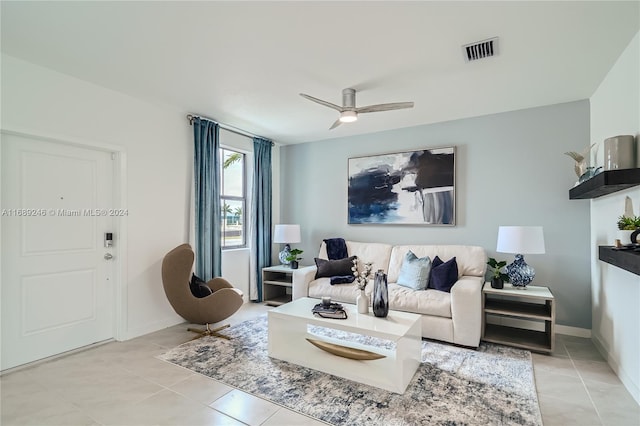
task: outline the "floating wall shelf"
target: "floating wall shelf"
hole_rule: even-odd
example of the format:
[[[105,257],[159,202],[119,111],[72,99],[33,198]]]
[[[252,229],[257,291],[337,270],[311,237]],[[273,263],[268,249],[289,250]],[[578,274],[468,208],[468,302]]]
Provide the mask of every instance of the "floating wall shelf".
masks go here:
[[[569,199],[588,199],[595,198],[639,185],[640,185],[640,168],[626,169],[604,171],[569,190]]]
[[[640,252],[629,250],[614,250],[612,246],[599,246],[599,259],[604,262],[608,263],[637,275],[640,275]]]

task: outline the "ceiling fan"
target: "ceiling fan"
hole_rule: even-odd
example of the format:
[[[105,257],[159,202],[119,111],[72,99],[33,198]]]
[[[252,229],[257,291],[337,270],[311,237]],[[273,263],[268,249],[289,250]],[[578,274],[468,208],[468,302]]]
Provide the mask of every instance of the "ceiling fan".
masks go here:
[[[405,102],[378,104],[361,107],[355,107],[356,99],[356,90],[351,88],[347,88],[342,90],[342,107],[329,102],[310,96],[306,94],[300,93],[301,96],[309,100],[336,110],[340,113],[339,117],[330,128],[330,130],[335,128],[343,123],[347,123],[356,121],[359,113],[366,113],[401,109],[412,108],[415,104],[412,102]]]

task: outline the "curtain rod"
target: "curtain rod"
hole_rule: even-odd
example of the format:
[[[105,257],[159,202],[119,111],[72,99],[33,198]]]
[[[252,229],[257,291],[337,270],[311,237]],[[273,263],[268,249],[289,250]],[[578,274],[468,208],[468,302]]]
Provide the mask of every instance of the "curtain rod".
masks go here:
[[[206,117],[198,115],[189,114],[186,116],[189,121],[189,125],[193,125],[193,121],[195,117],[206,119],[214,122],[218,124],[220,128],[221,128],[236,134],[252,138],[257,137],[267,140],[270,140],[268,139],[237,128],[235,127],[223,124],[213,119]],[[275,144],[272,140],[270,145],[274,146]]]

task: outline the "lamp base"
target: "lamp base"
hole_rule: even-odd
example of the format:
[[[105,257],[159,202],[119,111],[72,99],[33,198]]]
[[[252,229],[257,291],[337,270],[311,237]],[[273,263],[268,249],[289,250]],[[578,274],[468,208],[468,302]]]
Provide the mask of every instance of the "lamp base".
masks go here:
[[[532,282],[535,276],[535,270],[524,261],[524,257],[520,254],[516,254],[513,262],[505,267],[506,272],[512,285],[516,287],[526,288],[527,285]]]
[[[286,244],[283,250],[279,252],[279,259],[282,265],[288,266],[291,263],[285,259],[290,255],[290,252],[291,248],[289,244]]]

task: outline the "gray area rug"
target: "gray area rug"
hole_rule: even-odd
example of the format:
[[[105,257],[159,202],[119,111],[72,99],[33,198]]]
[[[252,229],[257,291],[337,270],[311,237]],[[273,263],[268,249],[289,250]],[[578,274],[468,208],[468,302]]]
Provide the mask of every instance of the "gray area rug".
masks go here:
[[[534,381],[531,352],[483,342],[477,351],[423,340],[422,363],[405,393],[401,395],[282,361],[270,358],[267,353],[267,317],[262,316],[231,327],[223,332],[234,340],[207,337],[188,342],[170,350],[158,358],[212,378],[251,394],[308,416],[336,425],[542,425]],[[313,334],[337,337],[362,341],[360,336],[312,326],[310,330]],[[385,340],[374,343],[387,347],[394,344]]]

